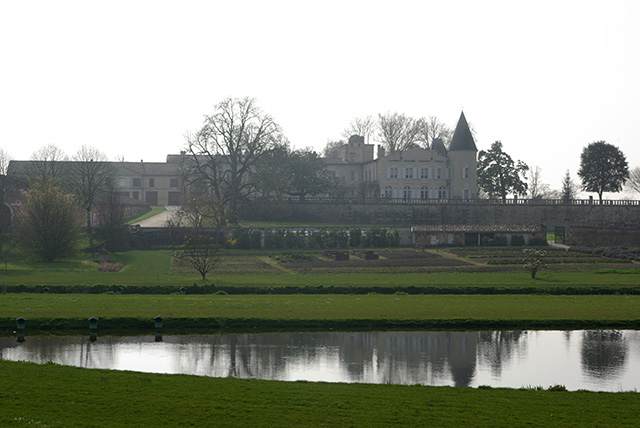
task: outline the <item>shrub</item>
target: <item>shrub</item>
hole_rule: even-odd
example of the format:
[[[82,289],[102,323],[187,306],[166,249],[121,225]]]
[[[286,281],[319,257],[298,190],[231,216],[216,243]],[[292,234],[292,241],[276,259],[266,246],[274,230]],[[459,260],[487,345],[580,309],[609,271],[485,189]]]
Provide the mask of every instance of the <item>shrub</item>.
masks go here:
[[[364,233],[363,241],[365,247],[387,247],[388,243],[387,230],[383,228],[379,227],[372,227]]]
[[[534,237],[536,238],[531,238],[529,241],[529,245],[532,246],[548,246],[548,243],[546,239],[542,238]]]
[[[531,274],[531,278],[535,278],[537,271],[545,266],[543,260],[546,254],[546,250],[540,250],[532,249],[526,248],[528,249],[523,249],[524,257],[523,261],[525,269]]]
[[[259,230],[252,230],[250,234],[250,244],[251,244],[250,248],[259,249],[262,247],[262,232]]]
[[[285,248],[286,244],[285,231],[281,229],[271,230],[267,229],[264,233],[265,235],[264,240],[265,238],[265,248],[278,249]]]
[[[511,246],[523,246],[525,245],[525,241],[523,236],[521,235],[513,235],[511,238]]]
[[[360,228],[354,228],[349,231],[349,246],[352,247],[360,247],[362,243],[362,232]]]
[[[23,191],[20,202],[14,204],[17,220],[17,233],[20,244],[29,252],[49,262],[75,254],[79,252],[82,236],[81,229],[83,225],[83,220],[78,202],[74,196],[66,193],[52,180],[36,182],[28,191]]]
[[[550,386],[548,389],[548,391],[558,391],[562,392],[563,391],[567,391],[566,387],[563,385],[553,385],[555,386]]]
[[[328,234],[324,228],[320,230],[316,230],[311,233],[310,238],[310,247],[321,248],[327,248]]]
[[[507,245],[507,241],[506,237],[497,237],[492,240],[489,241],[487,245],[492,246],[505,246]]]
[[[344,248],[348,246],[349,237],[347,233],[344,229],[332,229],[328,234],[328,247],[332,248],[335,247],[340,248]]]
[[[244,249],[248,249],[252,248],[252,245],[249,231],[245,228],[235,228],[232,233],[232,237],[236,242],[237,248]]]
[[[291,230],[287,230],[285,234],[286,248],[306,248],[308,245],[307,239],[307,235],[305,230],[295,231]]]
[[[401,242],[401,238],[399,233],[397,229],[394,229],[389,232],[388,233],[388,246],[395,247],[399,247]]]

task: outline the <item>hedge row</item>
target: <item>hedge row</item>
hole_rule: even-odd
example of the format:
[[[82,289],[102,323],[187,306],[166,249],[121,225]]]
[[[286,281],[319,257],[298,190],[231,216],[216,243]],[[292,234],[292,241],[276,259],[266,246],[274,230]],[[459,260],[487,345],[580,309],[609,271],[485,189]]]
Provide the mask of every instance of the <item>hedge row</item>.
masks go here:
[[[633,263],[632,260],[624,259],[605,259],[595,260],[588,258],[583,259],[543,259],[543,264],[618,264]],[[493,260],[486,263],[489,265],[520,265],[524,263],[522,260]]]
[[[341,248],[376,247],[380,248],[400,246],[401,239],[399,233],[396,229],[389,229],[381,227],[372,227],[364,232],[359,228],[339,228],[312,230],[276,229],[252,230],[245,228],[235,228],[231,235],[237,249],[258,249],[262,248],[275,249],[299,249],[316,248],[320,249],[335,248]]]
[[[423,330],[454,329],[476,330],[485,329],[574,329],[605,328],[636,329],[640,327],[640,319],[632,320],[582,320],[568,319],[546,320],[507,320],[501,319],[489,320],[467,319],[335,319],[278,319],[210,317],[196,318],[174,318],[166,317],[163,322],[162,333],[194,333],[224,331],[270,331],[285,330],[289,331],[312,330],[374,330],[419,329]],[[88,319],[81,318],[36,319],[27,319],[26,334],[41,332],[68,332],[89,331]],[[97,332],[105,333],[126,331],[131,334],[156,331],[153,319],[121,317],[123,318],[99,318]],[[7,332],[16,330],[16,319],[0,318],[0,331]]]
[[[101,285],[77,285],[71,286],[59,285],[45,286],[23,285],[9,285],[5,287],[8,293],[47,293],[64,294],[70,293],[83,294],[219,294],[241,295],[252,294],[277,294],[281,295],[296,294],[407,294],[415,295],[422,294],[480,294],[484,295],[499,294],[538,294],[561,295],[640,295],[640,285],[590,286],[457,286],[453,285],[431,286],[322,286],[286,286],[276,287],[254,286],[217,286],[213,283],[202,285],[194,284],[190,286],[181,287],[175,286],[139,286]]]

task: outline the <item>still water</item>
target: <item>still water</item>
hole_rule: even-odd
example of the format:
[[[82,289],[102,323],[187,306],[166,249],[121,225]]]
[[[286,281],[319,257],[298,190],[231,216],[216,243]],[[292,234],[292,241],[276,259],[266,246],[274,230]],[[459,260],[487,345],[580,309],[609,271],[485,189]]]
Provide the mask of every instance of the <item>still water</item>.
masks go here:
[[[197,336],[165,336],[158,342],[153,336],[131,337],[101,337],[93,343],[86,337],[27,337],[25,342],[17,343],[15,338],[0,338],[0,357],[7,360],[20,360],[44,363],[49,361],[74,366],[161,373],[178,373],[222,377],[254,378],[274,380],[410,384],[462,386],[524,387],[564,385],[570,390],[583,389],[615,392],[640,389],[640,330],[584,330],[580,331],[498,331],[476,332],[389,332],[238,334]]]

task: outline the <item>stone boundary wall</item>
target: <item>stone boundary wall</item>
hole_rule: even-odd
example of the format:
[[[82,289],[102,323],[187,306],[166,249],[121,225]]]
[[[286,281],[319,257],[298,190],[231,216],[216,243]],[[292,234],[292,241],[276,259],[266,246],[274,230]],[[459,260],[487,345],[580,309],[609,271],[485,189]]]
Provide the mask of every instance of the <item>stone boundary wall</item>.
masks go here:
[[[593,246],[616,246],[627,247],[640,245],[640,229],[616,229],[592,227],[580,226],[570,226],[568,234],[568,239],[566,243],[570,245]]]
[[[569,232],[569,226],[584,226],[608,229],[640,229],[640,204],[613,205],[585,204],[537,204],[533,201],[523,204],[454,203],[422,204],[403,203],[397,204],[369,202],[365,203],[345,202],[334,202],[254,201],[254,209],[246,209],[241,213],[241,217],[248,220],[311,222],[326,222],[352,224],[373,224],[398,226],[425,225],[478,225],[523,224],[541,225],[551,230],[559,226]]]

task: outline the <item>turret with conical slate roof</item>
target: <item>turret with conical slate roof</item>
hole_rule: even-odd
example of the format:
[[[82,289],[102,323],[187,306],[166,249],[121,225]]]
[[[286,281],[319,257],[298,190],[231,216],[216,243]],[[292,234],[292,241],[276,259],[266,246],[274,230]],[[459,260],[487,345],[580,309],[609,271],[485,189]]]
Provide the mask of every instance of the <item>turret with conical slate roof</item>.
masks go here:
[[[469,151],[477,151],[477,148],[465,117],[464,112],[461,112],[461,114],[452,138],[449,148],[450,151],[460,150]]]

